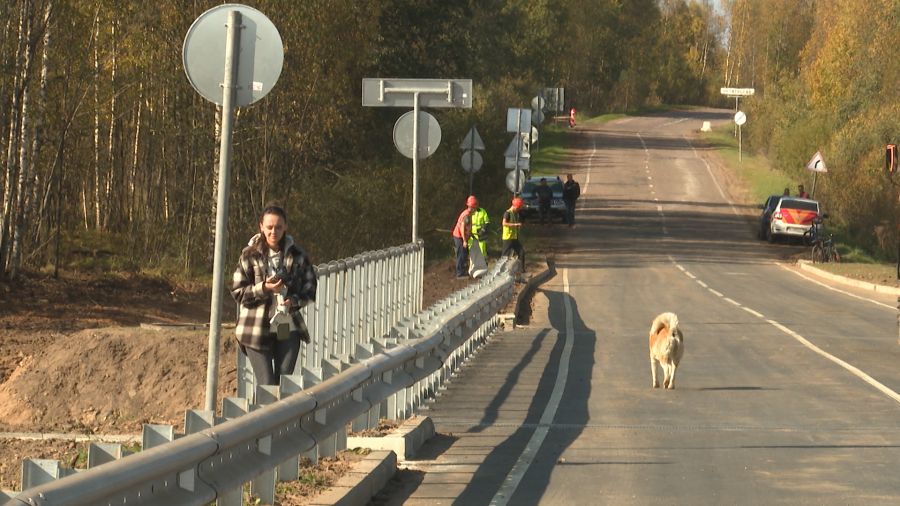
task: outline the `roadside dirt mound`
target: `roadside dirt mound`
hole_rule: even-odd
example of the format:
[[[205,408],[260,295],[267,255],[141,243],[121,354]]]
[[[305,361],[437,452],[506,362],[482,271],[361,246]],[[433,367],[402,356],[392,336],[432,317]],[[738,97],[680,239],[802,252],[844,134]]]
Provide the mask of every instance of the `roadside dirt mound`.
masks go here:
[[[205,392],[208,331],[149,330],[138,327],[120,327],[84,330],[68,335],[58,336],[32,355],[23,356],[9,378],[0,387],[0,430],[17,431],[100,433],[138,433],[142,423],[169,423],[177,426],[183,423],[184,410],[203,407]],[[220,396],[235,392],[235,347],[230,336],[223,334],[224,351],[220,358]]]

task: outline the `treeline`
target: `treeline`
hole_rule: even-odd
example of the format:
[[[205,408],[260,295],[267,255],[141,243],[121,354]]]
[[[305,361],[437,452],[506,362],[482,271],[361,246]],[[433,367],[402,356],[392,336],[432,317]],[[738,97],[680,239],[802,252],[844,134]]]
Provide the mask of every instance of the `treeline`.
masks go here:
[[[475,177],[475,189],[481,199],[499,211],[505,202],[503,151],[510,138],[504,127],[507,107],[526,107],[541,87],[565,87],[568,105],[587,113],[618,111],[662,103],[707,103],[718,100],[722,69],[729,66],[723,46],[724,23],[708,1],[668,0],[305,0],[246,1],[275,23],[284,42],[284,67],[275,89],[257,104],[237,111],[228,228],[231,259],[254,231],[258,212],[267,202],[278,201],[288,209],[291,232],[321,261],[406,242],[410,238],[411,163],[392,147],[392,126],[403,110],[361,107],[361,79],[367,77],[472,78],[475,88],[472,110],[432,110],[442,125],[441,149],[421,164],[420,232],[434,251],[448,246],[446,232],[468,193],[468,182],[459,165],[459,141],[474,124],[487,144],[484,167]],[[113,269],[153,268],[176,272],[209,272],[216,202],[218,114],[214,105],[201,98],[189,84],[182,66],[182,44],[192,21],[219,1],[11,0],[1,3],[0,137],[2,143],[2,222],[0,228],[0,263],[4,277],[14,277],[21,269],[70,268],[106,255],[120,260]]]
[[[726,4],[731,36],[724,75],[726,86],[756,88],[756,96],[744,102],[750,119],[744,128],[751,147],[768,155],[774,166],[812,187],[813,173],[803,168],[816,151],[822,151],[829,172],[817,178],[816,196],[853,241],[885,258],[896,259],[898,215],[897,188],[884,173],[885,144],[900,142],[900,60],[896,51],[900,45],[900,0],[817,1],[813,0],[732,0]]]

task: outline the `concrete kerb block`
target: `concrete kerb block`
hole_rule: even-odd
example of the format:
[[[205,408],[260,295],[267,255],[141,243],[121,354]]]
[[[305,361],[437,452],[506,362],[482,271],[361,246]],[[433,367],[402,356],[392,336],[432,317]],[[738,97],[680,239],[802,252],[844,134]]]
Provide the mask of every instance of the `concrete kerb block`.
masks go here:
[[[515,317],[514,325],[519,324],[522,320],[525,307],[537,286],[543,283],[555,274],[555,267],[553,261],[547,260],[547,269],[543,271],[529,280],[524,288],[520,292],[517,297],[514,311]]]
[[[355,436],[347,438],[347,448],[367,448],[374,451],[391,451],[395,453],[398,459],[402,462],[413,457],[425,442],[435,435],[435,428],[432,420],[426,416],[413,416],[405,421],[391,433],[382,437],[361,437]]]
[[[397,466],[397,458],[393,451],[373,451],[357,464],[332,487],[310,500],[309,505],[317,505],[363,506],[369,503],[372,497],[383,488],[396,472]]]
[[[895,295],[900,295],[900,287],[894,287],[875,284],[859,280],[852,279],[830,273],[821,269],[814,267],[812,263],[807,260],[798,260],[798,265],[800,269],[807,271],[824,278],[847,285],[874,291],[877,293],[883,293]]]

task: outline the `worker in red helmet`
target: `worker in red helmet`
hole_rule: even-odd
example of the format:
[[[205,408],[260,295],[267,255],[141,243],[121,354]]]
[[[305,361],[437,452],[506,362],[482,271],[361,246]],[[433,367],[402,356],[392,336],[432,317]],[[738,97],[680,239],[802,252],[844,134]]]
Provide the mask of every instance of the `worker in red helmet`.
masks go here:
[[[468,258],[468,242],[471,235],[472,223],[472,213],[477,209],[478,205],[477,199],[474,195],[470,195],[466,200],[466,207],[460,214],[452,231],[452,235],[456,252],[456,275],[457,279],[467,278]]]
[[[525,272],[525,255],[524,250],[519,240],[519,236],[522,224],[519,214],[519,212],[523,205],[522,199],[518,197],[514,197],[511,202],[511,206],[504,214],[502,220],[502,239],[503,249],[501,255],[507,257],[515,254],[521,263],[521,271]]]

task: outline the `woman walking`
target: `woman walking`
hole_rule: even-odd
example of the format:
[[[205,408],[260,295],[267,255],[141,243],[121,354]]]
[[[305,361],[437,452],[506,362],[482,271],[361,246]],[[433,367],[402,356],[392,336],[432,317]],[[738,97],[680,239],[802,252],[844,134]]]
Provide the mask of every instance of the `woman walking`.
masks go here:
[[[308,331],[299,309],[315,299],[317,284],[316,274],[309,258],[287,233],[287,220],[285,211],[279,206],[267,206],[259,218],[259,233],[253,236],[241,253],[238,266],[233,275],[231,293],[239,305],[236,337],[241,351],[247,356],[259,385],[278,385],[281,374],[292,374],[299,355],[300,341],[310,343]]]

